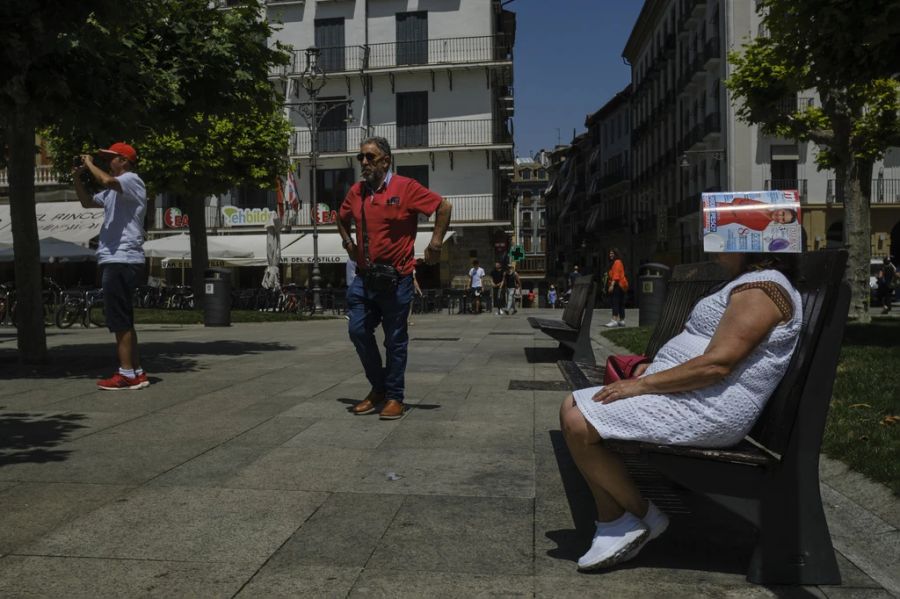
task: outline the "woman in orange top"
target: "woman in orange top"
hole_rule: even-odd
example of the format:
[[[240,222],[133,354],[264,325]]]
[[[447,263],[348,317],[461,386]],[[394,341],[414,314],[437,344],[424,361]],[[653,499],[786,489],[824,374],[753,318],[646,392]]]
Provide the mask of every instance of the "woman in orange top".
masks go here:
[[[609,250],[608,258],[611,264],[607,277],[607,293],[611,296],[612,314],[612,319],[604,326],[608,327],[625,326],[625,312],[624,308],[625,300],[625,293],[628,288],[628,281],[625,275],[625,271],[620,252],[615,247]]]

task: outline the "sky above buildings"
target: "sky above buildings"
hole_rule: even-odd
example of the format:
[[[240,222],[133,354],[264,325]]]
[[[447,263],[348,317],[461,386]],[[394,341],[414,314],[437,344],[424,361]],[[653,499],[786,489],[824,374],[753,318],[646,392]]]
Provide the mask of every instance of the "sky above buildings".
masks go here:
[[[620,55],[643,4],[641,0],[514,0],[505,6],[517,14],[517,28],[514,61],[515,114],[514,119],[516,153],[521,157],[571,141],[573,129],[580,133],[584,130],[584,119],[603,105],[630,82],[630,68]]]

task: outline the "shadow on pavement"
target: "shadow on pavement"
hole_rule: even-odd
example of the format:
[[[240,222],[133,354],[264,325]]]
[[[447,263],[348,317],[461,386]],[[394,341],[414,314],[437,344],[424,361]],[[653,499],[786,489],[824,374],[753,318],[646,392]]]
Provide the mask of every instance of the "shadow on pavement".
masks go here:
[[[27,378],[98,378],[112,374],[117,362],[113,339],[111,335],[106,343],[64,345],[49,349],[49,364],[36,366],[23,366],[18,363],[18,351],[14,348],[0,348],[0,379]],[[151,374],[189,372],[201,370],[200,361],[195,357],[206,356],[238,356],[271,352],[294,351],[296,346],[275,342],[263,342],[223,340],[202,342],[188,341],[154,342],[140,343],[139,348],[144,368]]]
[[[86,417],[78,414],[63,414],[48,416],[41,414],[17,413],[8,413],[0,416],[0,467],[13,464],[64,461],[71,452],[53,448],[66,441],[72,431],[83,428],[78,422]]]
[[[439,404],[412,404],[406,403],[406,410],[410,411],[418,409],[427,410],[439,409],[443,406]],[[349,411],[356,405],[362,402],[364,400],[341,397],[335,400],[347,406],[345,408]]]
[[[527,362],[531,364],[538,363],[555,363],[560,360],[566,359],[562,352],[558,348],[550,347],[525,347],[524,350]]]
[[[647,463],[633,464],[630,456],[626,462],[643,494],[652,499],[670,516],[670,525],[667,531],[657,539],[646,545],[638,557],[614,569],[628,569],[638,567],[652,567],[740,574],[746,573],[755,543],[756,531],[752,526],[711,501],[672,484],[657,473],[649,474]],[[546,552],[549,557],[575,562],[589,547],[595,527],[595,510],[589,489],[577,468],[567,448],[561,432],[557,430],[549,433],[575,529],[546,531],[545,536],[559,546]]]

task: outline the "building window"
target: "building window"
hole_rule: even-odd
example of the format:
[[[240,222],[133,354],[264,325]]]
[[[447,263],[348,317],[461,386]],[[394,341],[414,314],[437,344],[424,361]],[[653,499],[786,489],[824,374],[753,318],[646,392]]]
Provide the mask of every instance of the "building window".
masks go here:
[[[528,207],[532,205],[532,193],[526,190],[522,192],[522,206]]]
[[[397,93],[396,98],[397,132],[397,148],[418,147],[424,147],[428,145],[428,92],[415,92]]]
[[[419,12],[396,13],[396,60],[398,65],[428,64],[428,25],[427,12]]]
[[[523,242],[523,246],[526,254],[533,253],[532,240],[532,233],[526,233],[522,235]]]
[[[330,18],[328,19],[316,19],[314,25],[315,29],[314,36],[316,47],[320,49],[320,54],[318,60],[318,66],[325,72],[345,71],[345,26],[343,18]]]
[[[522,169],[520,172],[520,178],[523,180],[530,180],[531,178],[531,170],[526,168],[527,169]]]
[[[532,211],[522,211],[522,228],[532,228]]]
[[[352,168],[344,169],[320,169],[316,171],[317,179],[317,196],[319,204],[326,204],[330,210],[338,210],[351,186],[353,185],[357,178]]]
[[[346,152],[348,148],[347,143],[347,104],[342,105],[338,105],[325,114],[318,129],[318,150],[321,152]],[[320,99],[323,101],[345,101],[347,98],[337,97],[329,97]]]
[[[547,173],[546,169],[541,168],[536,171],[536,175],[538,179],[546,179],[547,177]]]

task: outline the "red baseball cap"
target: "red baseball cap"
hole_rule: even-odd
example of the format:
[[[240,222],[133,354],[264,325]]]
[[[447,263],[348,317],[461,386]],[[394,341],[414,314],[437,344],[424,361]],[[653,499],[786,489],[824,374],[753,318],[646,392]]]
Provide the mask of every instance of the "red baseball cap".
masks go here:
[[[107,149],[98,150],[98,153],[118,155],[124,157],[133,163],[137,163],[137,154],[133,147],[123,142],[115,142]]]

